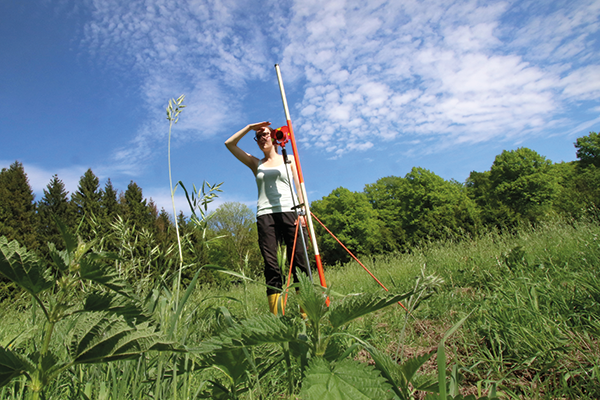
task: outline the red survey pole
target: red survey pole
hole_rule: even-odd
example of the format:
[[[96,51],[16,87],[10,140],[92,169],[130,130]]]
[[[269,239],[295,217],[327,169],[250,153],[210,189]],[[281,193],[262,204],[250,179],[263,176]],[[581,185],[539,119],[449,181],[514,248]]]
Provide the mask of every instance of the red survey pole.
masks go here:
[[[310,211],[309,204],[298,154],[295,138],[293,131],[292,124],[282,80],[279,65],[275,64],[276,71],[284,109],[287,124],[298,176],[300,189],[304,200],[304,204],[306,212],[306,218],[315,255],[315,259],[321,286],[326,287],[326,283],[322,264],[316,240],[316,238],[312,221],[312,215]],[[329,299],[327,299],[327,304],[329,304]]]

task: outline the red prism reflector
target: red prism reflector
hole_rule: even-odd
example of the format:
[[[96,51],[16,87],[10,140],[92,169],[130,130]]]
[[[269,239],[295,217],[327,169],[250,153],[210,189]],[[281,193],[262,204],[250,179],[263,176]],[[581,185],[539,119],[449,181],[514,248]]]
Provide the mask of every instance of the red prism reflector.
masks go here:
[[[288,126],[283,126],[279,128],[278,128],[273,131],[271,135],[272,139],[276,141],[281,147],[284,147],[286,143],[290,140],[290,135]]]

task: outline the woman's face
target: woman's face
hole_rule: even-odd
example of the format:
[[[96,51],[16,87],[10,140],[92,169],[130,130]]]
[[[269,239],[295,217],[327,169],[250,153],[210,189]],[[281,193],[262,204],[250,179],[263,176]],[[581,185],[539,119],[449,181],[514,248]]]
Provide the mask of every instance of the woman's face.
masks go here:
[[[271,131],[269,127],[263,127],[256,131],[256,135],[255,138],[259,147],[261,150],[266,149],[273,145],[271,138]]]

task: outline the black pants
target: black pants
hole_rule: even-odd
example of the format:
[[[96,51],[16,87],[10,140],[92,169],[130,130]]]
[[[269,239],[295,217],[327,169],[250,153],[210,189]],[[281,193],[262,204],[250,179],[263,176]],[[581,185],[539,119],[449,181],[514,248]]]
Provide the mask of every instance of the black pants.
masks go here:
[[[267,296],[279,292],[283,286],[283,277],[287,280],[287,276],[288,271],[285,271],[283,276],[278,264],[277,257],[278,244],[284,242],[287,248],[288,269],[292,256],[292,252],[294,244],[294,237],[296,230],[296,219],[297,217],[295,212],[284,212],[280,213],[267,214],[257,217],[258,238],[261,251],[265,264],[264,272],[266,284],[275,288],[267,288]],[[308,267],[304,249],[300,236],[298,235],[295,252],[293,255],[294,281],[297,282],[296,270],[299,268],[301,271],[308,275]],[[308,243],[306,231],[303,226],[305,243]]]

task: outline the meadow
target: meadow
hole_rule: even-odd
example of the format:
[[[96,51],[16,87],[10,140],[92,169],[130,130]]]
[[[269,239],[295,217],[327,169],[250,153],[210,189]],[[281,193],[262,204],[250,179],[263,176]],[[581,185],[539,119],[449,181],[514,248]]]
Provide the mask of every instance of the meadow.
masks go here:
[[[44,398],[49,399],[273,399],[398,398],[402,399],[473,398],[541,399],[600,398],[599,366],[600,300],[600,228],[597,221],[582,222],[559,220],[523,227],[511,233],[493,231],[476,238],[459,238],[425,244],[406,253],[372,257],[361,261],[390,291],[386,292],[355,262],[326,268],[327,291],[301,278],[298,291],[290,290],[284,317],[269,315],[264,286],[236,272],[213,266],[203,266],[236,281],[227,290],[204,286],[197,280],[179,288],[177,276],[164,275],[155,281],[136,280],[128,283],[96,262],[101,256],[69,236],[73,246],[55,253],[58,267],[51,280],[46,270],[34,275],[36,263],[27,261],[24,250],[15,250],[11,270],[27,289],[4,301],[0,310],[0,399]],[[308,319],[301,319],[297,304],[302,305]],[[9,244],[2,242],[1,246],[6,257]]]

